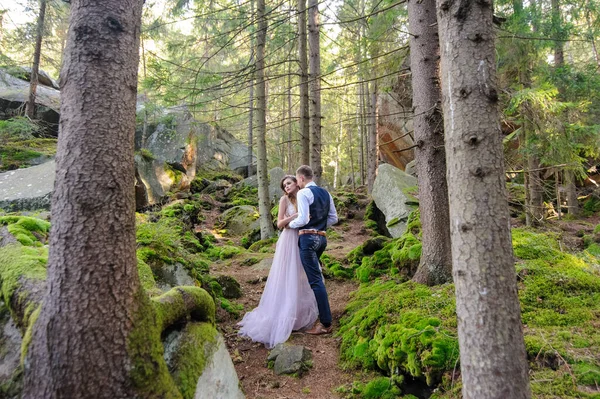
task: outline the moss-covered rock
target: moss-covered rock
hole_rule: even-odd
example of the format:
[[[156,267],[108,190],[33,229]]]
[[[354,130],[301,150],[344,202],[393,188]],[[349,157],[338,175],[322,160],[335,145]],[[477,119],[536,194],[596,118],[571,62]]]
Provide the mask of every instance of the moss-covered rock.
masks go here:
[[[5,216],[0,216],[0,226],[2,225],[6,226],[9,233],[21,244],[27,246],[41,246],[47,242],[47,240],[50,228],[50,223],[44,220],[33,217],[13,215],[9,215]]]
[[[226,229],[228,234],[234,236],[242,236],[248,232],[259,227],[259,220],[258,222],[259,215],[257,210],[254,206],[244,205],[242,206],[236,206],[229,209],[224,212],[219,219],[222,224],[222,228]]]

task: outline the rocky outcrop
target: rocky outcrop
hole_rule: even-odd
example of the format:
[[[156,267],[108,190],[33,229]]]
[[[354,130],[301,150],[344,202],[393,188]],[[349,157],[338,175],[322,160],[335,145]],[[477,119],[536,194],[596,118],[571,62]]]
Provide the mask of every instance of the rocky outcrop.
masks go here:
[[[416,191],[417,180],[412,176],[393,166],[388,164],[379,165],[377,177],[375,181],[372,193],[372,197],[378,209],[385,215],[386,227],[392,237],[395,238],[400,237],[406,230],[406,224],[409,214],[418,207],[418,202],[416,198],[411,195],[411,191]]]
[[[20,169],[6,172],[0,174],[0,209],[7,211],[50,209],[51,195],[54,184],[55,170],[56,166],[54,160],[43,164],[24,169]]]
[[[28,100],[29,94],[29,82],[15,77],[11,75],[4,70],[0,70],[0,119],[7,119],[18,114]],[[49,130],[57,134],[60,109],[60,92],[54,88],[42,85],[38,85],[36,93],[36,118],[45,122],[52,128]]]
[[[140,179],[147,188],[148,204],[158,203],[170,191],[179,191],[188,189],[198,170],[222,170],[227,169],[234,170],[246,167],[248,147],[225,130],[218,127],[196,121],[191,114],[184,108],[180,107],[171,110],[160,118],[157,123],[147,125],[146,138],[141,128],[136,133],[136,142],[137,154],[135,160]]]
[[[279,199],[283,194],[280,185],[281,179],[286,175],[282,168],[276,167],[268,171],[269,181],[269,193],[270,199],[272,203],[278,203]],[[241,185],[246,185],[254,187],[258,187],[258,179],[256,175],[249,177],[236,184]]]

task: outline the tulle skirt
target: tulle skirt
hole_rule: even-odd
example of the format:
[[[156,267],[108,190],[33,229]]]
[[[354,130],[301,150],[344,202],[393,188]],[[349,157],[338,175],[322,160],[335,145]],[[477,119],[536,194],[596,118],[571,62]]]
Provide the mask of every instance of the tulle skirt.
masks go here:
[[[316,300],[308,281],[300,260],[298,244],[298,231],[294,229],[284,229],[278,240],[273,261],[263,293],[257,308],[246,314],[238,325],[242,327],[238,334],[249,338],[256,342],[264,343],[267,348],[271,348],[280,343],[287,341],[292,331],[301,329],[312,325],[318,316],[318,310]]]

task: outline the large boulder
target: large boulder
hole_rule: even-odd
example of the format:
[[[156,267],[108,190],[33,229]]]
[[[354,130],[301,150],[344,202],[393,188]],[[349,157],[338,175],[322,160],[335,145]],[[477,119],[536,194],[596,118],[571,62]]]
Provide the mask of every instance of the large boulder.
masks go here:
[[[386,226],[391,236],[394,238],[400,237],[406,230],[406,222],[410,213],[418,207],[418,201],[410,193],[418,183],[416,178],[389,164],[383,164],[379,166],[376,179],[373,187],[372,196],[377,207],[385,216]]]
[[[269,181],[269,193],[270,199],[272,203],[277,203],[279,199],[283,194],[280,185],[281,179],[286,175],[282,168],[276,167],[268,171]],[[239,182],[238,185],[246,185],[254,187],[258,187],[258,179],[256,174]]]
[[[10,315],[8,310],[4,303],[0,299],[0,354],[3,354],[0,357],[0,385],[8,389],[0,391],[0,397],[2,393],[7,394],[6,398],[19,397],[18,392],[20,388],[18,385],[18,378],[21,353],[21,345],[22,341],[21,334]]]
[[[18,78],[11,75],[4,70],[0,70],[0,119],[7,119],[20,113],[29,97],[29,82]],[[59,119],[60,107],[60,93],[57,89],[42,85],[38,85],[36,93],[36,108],[35,110],[36,118],[47,123],[53,128],[52,131],[56,133]]]
[[[55,170],[56,166],[54,161],[50,161],[43,164],[27,168],[10,171],[0,174],[0,209],[7,211],[33,210],[42,209],[50,209],[51,195],[54,185]]]
[[[221,215],[220,220],[223,226],[227,231],[228,235],[237,236],[241,236],[252,230],[260,227],[259,216],[258,210],[254,206],[246,205],[241,206],[236,206],[227,210]]]
[[[225,342],[221,334],[218,334],[215,342],[207,342],[205,345],[210,347],[204,350],[213,354],[208,361],[202,374],[197,382],[194,399],[212,399],[216,398],[231,399],[243,399],[245,396],[240,388],[238,377],[229,353],[226,347]]]
[[[238,169],[247,163],[248,146],[234,138],[230,133],[221,128],[196,121],[190,112],[181,106],[170,110],[155,123],[148,124],[144,137],[143,129],[138,128],[135,139],[137,152],[136,159],[136,166],[141,180],[147,188],[148,204],[158,203],[170,191],[178,191],[188,189],[196,174],[198,169],[209,170]]]

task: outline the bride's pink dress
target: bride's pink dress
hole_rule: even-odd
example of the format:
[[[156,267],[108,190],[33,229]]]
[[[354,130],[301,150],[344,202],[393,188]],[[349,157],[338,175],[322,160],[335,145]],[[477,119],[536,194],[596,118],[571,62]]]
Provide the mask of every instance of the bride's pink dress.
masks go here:
[[[318,316],[318,310],[315,297],[310,287],[299,256],[298,239],[298,230],[285,228],[277,241],[275,254],[263,294],[258,307],[245,315],[239,324],[241,328],[239,334],[258,342],[264,343],[267,348],[271,348],[280,343],[286,342],[292,331],[301,329],[312,325]],[[290,215],[296,212],[294,206],[288,203],[286,214]]]

